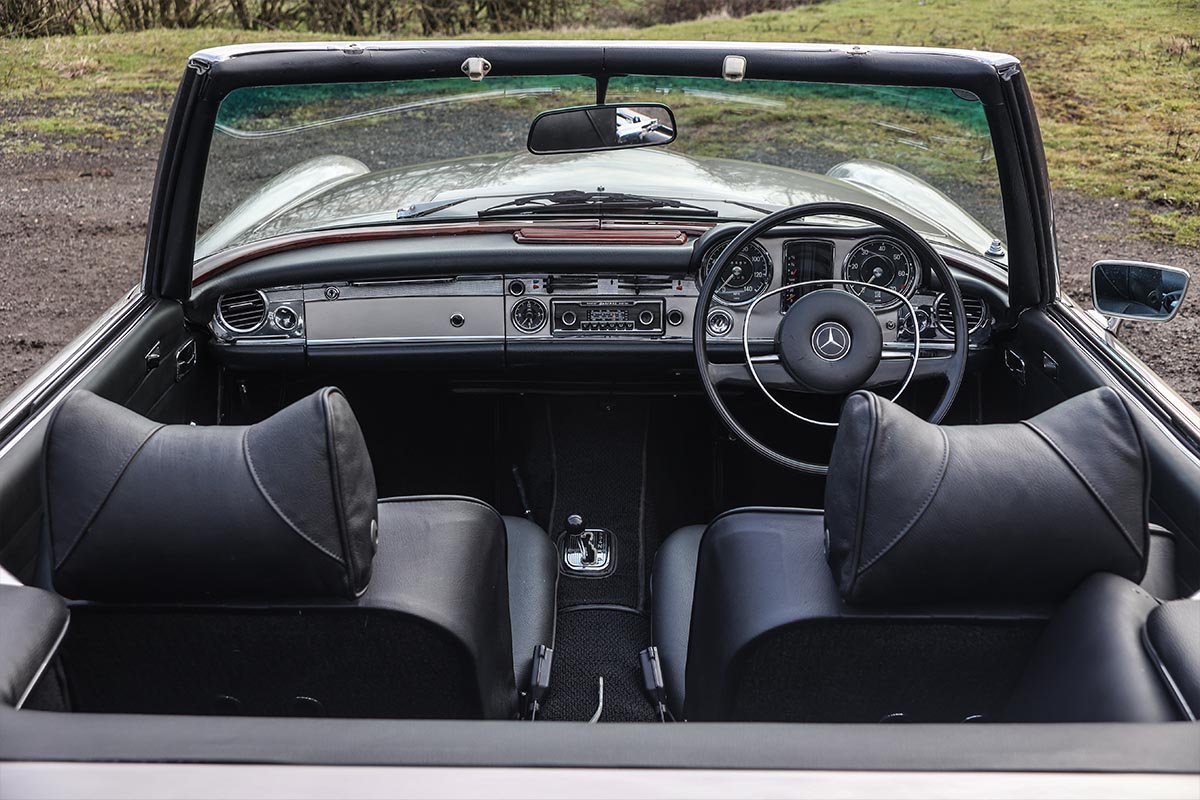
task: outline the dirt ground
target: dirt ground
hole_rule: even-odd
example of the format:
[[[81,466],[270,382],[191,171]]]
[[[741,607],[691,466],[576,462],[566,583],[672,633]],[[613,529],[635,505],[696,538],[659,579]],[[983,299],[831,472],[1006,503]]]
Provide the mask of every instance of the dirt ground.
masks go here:
[[[105,141],[97,154],[50,147],[40,152],[0,158],[0,282],[8,288],[0,297],[0,399],[8,394],[139,280],[143,257],[145,227],[157,156],[157,147]],[[1162,245],[1138,237],[1128,222],[1131,208],[1127,202],[1060,194],[1057,200],[1057,223],[1064,288],[1075,298],[1087,304],[1087,271],[1093,260],[1116,257],[1174,264],[1199,273],[1200,250]],[[1200,405],[1200,286],[1194,287],[1178,319],[1167,325],[1126,324],[1120,336],[1190,402]]]

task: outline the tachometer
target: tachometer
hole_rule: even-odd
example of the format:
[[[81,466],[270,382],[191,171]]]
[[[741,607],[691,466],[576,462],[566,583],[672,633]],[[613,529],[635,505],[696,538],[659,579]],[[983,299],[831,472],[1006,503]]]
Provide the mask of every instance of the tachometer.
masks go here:
[[[772,262],[766,250],[756,242],[750,242],[728,261],[718,281],[715,297],[727,305],[740,305],[748,303],[768,289],[772,279]],[[727,241],[713,246],[706,251],[701,262],[701,281],[705,280],[712,266],[728,245]]]
[[[872,285],[864,286],[846,285],[847,289],[855,293],[865,302],[876,310],[885,310],[896,306],[901,302],[895,295],[871,287],[878,286],[886,287],[911,298],[920,282],[920,271],[916,259],[906,247],[894,239],[880,237],[862,241],[851,250],[844,263],[843,274],[844,279]]]

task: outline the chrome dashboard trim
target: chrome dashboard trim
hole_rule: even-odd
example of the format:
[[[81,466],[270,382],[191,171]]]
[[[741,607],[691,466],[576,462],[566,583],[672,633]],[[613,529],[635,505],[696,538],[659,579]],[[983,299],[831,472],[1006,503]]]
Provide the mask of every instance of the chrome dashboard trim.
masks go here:
[[[978,323],[968,329],[968,336],[973,335],[985,327],[992,315],[990,307],[986,300],[972,295],[971,298],[982,303],[983,309]],[[946,296],[945,292],[940,292],[935,296],[930,308],[934,326],[943,333],[949,336],[955,336],[954,332],[943,326],[937,313],[938,303]],[[964,293],[964,304],[967,297]]]
[[[428,343],[444,343],[448,342],[469,343],[503,342],[507,338],[503,335],[473,336],[450,336],[380,337],[313,339],[308,339],[307,344],[311,347],[346,345],[379,344],[394,344],[409,343],[413,344]]]

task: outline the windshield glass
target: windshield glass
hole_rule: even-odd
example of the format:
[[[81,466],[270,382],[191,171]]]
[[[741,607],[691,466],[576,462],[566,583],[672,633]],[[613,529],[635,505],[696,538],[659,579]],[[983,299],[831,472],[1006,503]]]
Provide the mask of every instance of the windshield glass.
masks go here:
[[[676,115],[677,140],[663,146],[560,155],[533,155],[525,148],[530,122],[543,110],[596,103],[596,81],[583,76],[550,76],[308,85],[240,88],[221,103],[209,156],[201,201],[196,258],[266,238],[326,228],[479,218],[479,213],[525,195],[564,191],[621,193],[686,201],[706,207],[717,219],[753,219],[767,211],[808,201],[839,200],[872,205],[953,246],[982,253],[993,238],[1004,239],[999,182],[983,105],[972,94],[947,89],[642,76],[612,78],[605,99],[607,103],[665,102]],[[641,208],[639,214],[679,215],[676,207]],[[529,207],[517,205],[512,214],[531,213]]]

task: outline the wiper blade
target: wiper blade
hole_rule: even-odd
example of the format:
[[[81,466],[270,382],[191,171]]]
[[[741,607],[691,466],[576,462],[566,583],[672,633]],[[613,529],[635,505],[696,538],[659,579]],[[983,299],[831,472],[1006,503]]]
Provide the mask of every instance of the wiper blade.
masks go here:
[[[568,190],[555,192],[536,194],[518,198],[490,207],[479,212],[478,217],[505,215],[516,213],[602,213],[606,210],[633,210],[672,209],[692,215],[717,216],[717,212],[711,209],[679,200],[614,192],[591,192]]]

